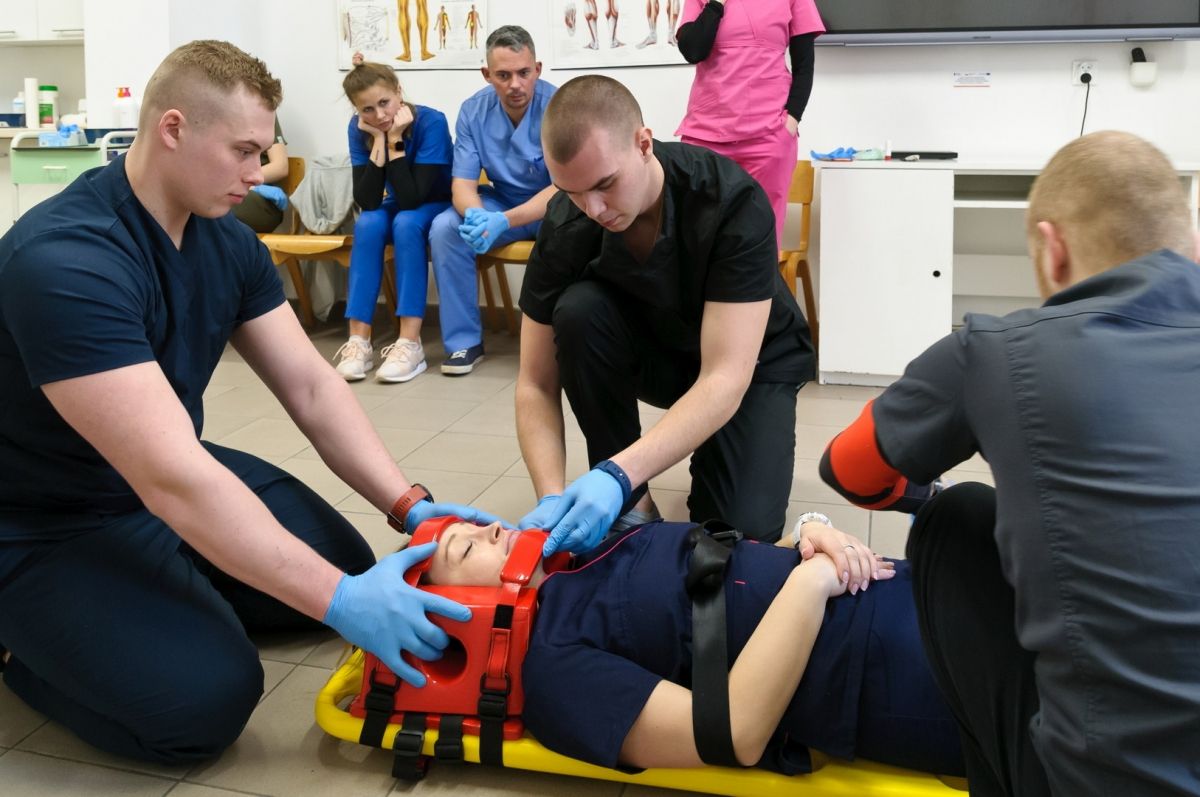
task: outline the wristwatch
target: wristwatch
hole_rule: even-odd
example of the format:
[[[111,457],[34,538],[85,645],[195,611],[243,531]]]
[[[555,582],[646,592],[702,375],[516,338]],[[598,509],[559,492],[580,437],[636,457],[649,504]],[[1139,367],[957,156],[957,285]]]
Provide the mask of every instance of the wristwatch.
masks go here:
[[[820,522],[827,526],[832,527],[832,522],[828,516],[819,512],[811,511],[800,514],[792,530],[792,540],[793,546],[799,546],[801,542],[801,530],[802,526],[809,522]]]
[[[433,501],[432,497],[428,490],[423,485],[415,483],[395,502],[392,508],[386,515],[388,523],[397,531],[401,533],[411,533],[406,527],[405,520],[410,509],[418,502],[424,500]]]

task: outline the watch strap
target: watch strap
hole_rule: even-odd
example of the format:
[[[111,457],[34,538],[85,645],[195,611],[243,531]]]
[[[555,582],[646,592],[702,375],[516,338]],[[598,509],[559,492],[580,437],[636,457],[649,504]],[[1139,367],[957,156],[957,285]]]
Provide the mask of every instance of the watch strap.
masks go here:
[[[406,520],[408,513],[417,502],[424,500],[433,501],[432,497],[427,488],[418,483],[414,483],[395,503],[391,509],[386,515],[388,523],[397,531],[401,533],[412,533],[406,527]]]

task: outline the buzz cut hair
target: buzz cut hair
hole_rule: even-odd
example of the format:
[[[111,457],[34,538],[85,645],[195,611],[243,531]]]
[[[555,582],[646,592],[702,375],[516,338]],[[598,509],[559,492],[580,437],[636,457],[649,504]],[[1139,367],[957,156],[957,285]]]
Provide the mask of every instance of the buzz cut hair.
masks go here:
[[[1076,139],[1059,149],[1039,175],[1030,192],[1025,229],[1036,257],[1041,245],[1036,225],[1044,221],[1053,223],[1061,232],[1075,261],[1085,273],[1095,274],[1163,248],[1193,259],[1195,245],[1187,198],[1178,175],[1166,155],[1151,143],[1129,132],[1099,131]]]
[[[615,79],[600,75],[584,75],[570,80],[556,91],[546,109],[542,124],[542,141],[544,150],[549,157],[560,163],[566,163],[575,158],[594,129],[608,130],[612,143],[625,141],[633,147],[636,131],[644,124],[640,106],[628,88]]]
[[[536,61],[536,52],[533,40],[527,30],[520,26],[514,25],[506,25],[498,28],[490,33],[485,42],[485,54],[489,55],[495,49],[503,47],[515,52],[519,52],[527,48]]]
[[[147,83],[139,126],[169,109],[177,108],[188,114],[195,123],[204,124],[219,114],[224,97],[241,87],[261,100],[266,108],[274,112],[283,100],[281,82],[270,73],[264,62],[228,42],[216,40],[196,40],[180,46],[170,53],[157,68]]]

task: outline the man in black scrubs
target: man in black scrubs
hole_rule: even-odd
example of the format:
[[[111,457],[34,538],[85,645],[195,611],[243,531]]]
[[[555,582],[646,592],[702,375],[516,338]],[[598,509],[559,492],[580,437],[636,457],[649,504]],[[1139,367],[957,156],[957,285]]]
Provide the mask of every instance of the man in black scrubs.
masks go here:
[[[516,403],[518,436],[540,502],[520,525],[553,529],[546,550],[583,551],[595,546],[623,512],[625,524],[647,519],[655,510],[645,487],[650,478],[691,455],[692,488],[688,503],[692,519],[724,518],[752,537],[773,541],[781,535],[792,480],[796,391],[813,375],[814,357],[804,317],[778,273],[773,212],[761,187],[735,163],[702,148],[653,140],[634,97],[619,82],[600,76],[583,76],[565,84],[548,107],[543,125],[543,145],[550,174],[560,193],[552,199],[527,268],[520,301],[524,315]],[[585,436],[592,470],[565,489],[562,389]],[[637,399],[669,410],[653,429],[642,437]]]

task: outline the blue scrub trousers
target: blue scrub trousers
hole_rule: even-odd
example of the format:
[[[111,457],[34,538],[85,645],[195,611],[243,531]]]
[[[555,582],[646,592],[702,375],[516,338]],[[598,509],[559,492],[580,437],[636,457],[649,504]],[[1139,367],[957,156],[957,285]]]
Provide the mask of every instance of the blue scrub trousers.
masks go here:
[[[237,739],[263,691],[263,673],[258,653],[246,630],[317,630],[322,625],[218,570],[146,509],[118,514],[96,514],[93,527],[66,539],[0,544],[0,644],[13,654],[3,674],[6,685],[26,703],[104,752],[171,765],[215,756]],[[339,568],[358,574],[375,563],[371,549],[350,523],[310,489],[279,468],[247,454],[207,443],[205,447],[261,498],[282,525]]]
[[[384,248],[389,243],[393,244],[395,256],[395,281],[397,292],[397,317],[424,317],[427,300],[428,276],[428,241],[430,228],[436,216],[452,206],[449,201],[429,202],[410,210],[399,210],[392,197],[387,197],[379,208],[361,213],[355,223],[353,244],[350,260],[346,318],[371,324],[374,316],[382,279]]]
[[[447,354],[482,344],[482,324],[478,301],[478,281],[476,269],[476,253],[459,235],[458,229],[464,218],[451,206],[434,219],[430,235],[430,247],[439,300],[439,316],[444,346]],[[500,235],[492,248],[517,241],[535,239],[541,224],[540,220],[517,228],[511,228]],[[525,201],[509,201],[489,186],[479,188],[484,209],[491,211],[505,211]]]

